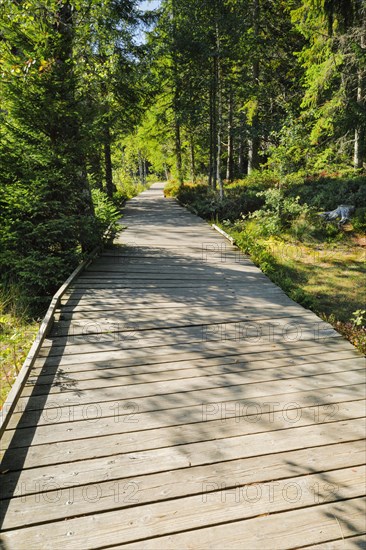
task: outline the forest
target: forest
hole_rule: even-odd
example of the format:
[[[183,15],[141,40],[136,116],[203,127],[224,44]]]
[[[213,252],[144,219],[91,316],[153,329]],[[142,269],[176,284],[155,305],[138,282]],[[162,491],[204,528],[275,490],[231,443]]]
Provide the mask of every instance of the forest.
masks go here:
[[[0,355],[5,366],[0,377],[9,384],[20,366],[50,298],[79,262],[102,243],[106,229],[118,221],[123,203],[155,181],[167,181],[166,196],[172,196],[195,213],[225,229],[262,270],[295,300],[328,319],[360,349],[366,350],[365,272],[366,246],[366,4],[364,0],[162,0],[158,3],[126,0],[0,0]],[[343,226],[325,222],[318,214],[341,205],[354,206],[353,218]]]

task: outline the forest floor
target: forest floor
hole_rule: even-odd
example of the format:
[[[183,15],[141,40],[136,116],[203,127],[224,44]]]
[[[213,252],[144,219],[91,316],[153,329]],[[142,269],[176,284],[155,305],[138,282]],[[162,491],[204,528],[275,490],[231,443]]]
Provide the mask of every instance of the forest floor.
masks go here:
[[[365,309],[366,293],[366,246],[355,245],[350,238],[346,241],[330,246],[282,240],[270,240],[265,243],[277,264],[281,266],[282,277],[275,277],[276,283],[283,287],[295,301],[299,300],[334,325],[336,329],[349,338],[352,343],[366,354],[366,331],[362,326],[366,320],[366,314],[360,315],[359,328],[355,323],[356,319],[355,312]]]

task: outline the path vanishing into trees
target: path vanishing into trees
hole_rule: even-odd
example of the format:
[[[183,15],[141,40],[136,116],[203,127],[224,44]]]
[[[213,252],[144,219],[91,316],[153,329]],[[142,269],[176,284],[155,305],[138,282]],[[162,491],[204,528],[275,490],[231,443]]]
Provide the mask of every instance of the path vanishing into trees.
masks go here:
[[[1,492],[1,550],[114,548],[159,549],[205,548],[278,549],[307,547],[340,549],[365,547],[364,473],[365,397],[365,359],[329,325],[288,298],[251,261],[203,221],[163,195],[163,184],[157,184],[127,204],[122,222],[127,227],[112,249],[106,250],[77,279],[63,301],[50,337],[45,341],[2,440]]]

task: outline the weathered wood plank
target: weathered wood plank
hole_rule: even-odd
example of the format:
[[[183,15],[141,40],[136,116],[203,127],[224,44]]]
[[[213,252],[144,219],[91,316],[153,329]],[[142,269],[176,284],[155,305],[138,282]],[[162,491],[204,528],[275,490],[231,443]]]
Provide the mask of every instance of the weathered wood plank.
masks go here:
[[[323,374],[311,377],[301,377],[285,380],[264,381],[260,383],[254,380],[234,384],[223,381],[216,384],[209,382],[205,388],[196,387],[195,383],[185,382],[183,391],[180,383],[158,382],[154,385],[144,384],[133,386],[116,386],[79,391],[77,387],[68,392],[27,397],[22,395],[19,400],[20,407],[27,399],[27,410],[35,410],[53,408],[78,403],[86,405],[103,401],[117,402],[122,400],[127,401],[133,400],[141,410],[162,410],[177,406],[177,404],[191,405],[199,403],[209,403],[225,400],[231,400],[236,397],[251,399],[267,395],[273,395],[283,393],[289,394],[288,398],[291,399],[291,393],[308,390],[317,391],[321,389],[363,384],[365,380],[364,370],[333,374]],[[157,394],[157,390],[162,392]]]
[[[201,442],[171,445],[166,447],[128,453],[110,455],[107,450],[105,457],[97,458],[88,458],[82,461],[63,464],[55,464],[29,469],[24,469],[20,472],[9,471],[2,475],[2,499],[10,498],[15,491],[26,491],[27,486],[32,489],[45,483],[57,482],[65,487],[76,484],[98,483],[102,481],[118,479],[123,471],[124,477],[132,477],[200,465],[211,464],[242,458],[258,457],[269,454],[279,453],[344,442],[357,441],[364,438],[364,423],[357,420],[344,420],[327,424],[325,430],[322,424],[239,436]]]
[[[90,334],[111,334],[129,331],[133,328],[140,331],[174,329],[187,330],[199,327],[206,338],[209,331],[213,332],[217,326],[223,336],[233,327],[239,337],[240,332],[245,333],[245,322],[251,331],[261,331],[264,324],[272,323],[282,318],[287,319],[288,330],[291,334],[291,324],[295,332],[295,323],[300,329],[302,325],[297,325],[298,321],[311,320],[318,326],[320,320],[314,315],[310,314],[306,316],[295,311],[286,313],[283,309],[274,312],[269,310],[263,312],[234,314],[218,312],[206,312],[195,315],[191,312],[184,314],[165,314],[166,310],[160,311],[158,320],[152,313],[143,315],[134,313],[119,315],[113,314],[107,317],[101,315],[91,318],[75,320],[74,315],[70,322],[61,319],[55,326],[49,337],[55,345],[62,340],[57,342],[54,338],[67,337],[84,336],[84,340]],[[154,333],[146,332],[147,337]],[[46,345],[50,346],[51,342],[47,340]]]
[[[213,465],[188,468],[133,478],[122,477],[111,482],[110,480],[90,485],[76,485],[71,490],[58,485],[45,483],[42,489],[43,498],[36,492],[18,495],[13,500],[0,502],[0,510],[6,508],[6,515],[3,529],[16,528],[20,523],[24,526],[36,525],[41,517],[43,522],[50,522],[79,515],[81,509],[85,515],[111,510],[127,508],[135,504],[140,505],[193,495],[201,494],[208,499],[209,493],[226,483],[226,487],[241,488],[242,493],[249,485],[267,482],[273,485],[278,480],[288,479],[288,483],[294,483],[291,478],[313,472],[315,467],[318,471],[326,472],[331,462],[334,470],[350,467],[356,467],[363,463],[363,446],[359,442],[289,452],[285,461],[282,455],[274,454],[262,457],[259,465],[257,459],[245,459],[220,463]],[[317,499],[321,499],[319,486],[319,493],[314,492]],[[26,505],[19,508],[19,498]],[[268,490],[268,499],[273,497]]]
[[[95,361],[100,353],[104,353],[104,360],[120,359],[131,356],[131,359],[145,357],[147,353],[152,357],[165,356],[171,359],[173,354],[188,352],[192,358],[199,352],[205,355],[216,350],[222,350],[222,354],[229,352],[251,352],[283,345],[309,345],[328,339],[341,340],[340,334],[326,327],[323,334],[321,326],[311,322],[306,324],[282,326],[282,330],[270,323],[263,327],[264,333],[259,333],[254,325],[242,332],[240,326],[238,333],[235,326],[231,333],[222,333],[221,327],[212,326],[205,329],[204,333],[200,331],[191,339],[183,335],[175,342],[169,343],[168,336],[164,342],[163,336],[152,339],[137,337],[137,331],[133,331],[115,342],[109,342],[97,341],[93,343],[66,346],[63,350],[56,347],[43,347],[39,354],[39,361],[44,357],[48,357],[48,364],[70,364],[81,359],[86,362]]]
[[[63,371],[51,374],[34,369],[26,386],[54,385],[58,387],[80,381],[92,380],[104,378],[106,380],[111,381],[116,378],[122,378],[125,384],[169,380],[173,380],[206,376],[225,375],[233,373],[240,373],[243,377],[247,371],[264,369],[268,372],[276,368],[277,377],[284,378],[291,375],[292,369],[297,367],[304,375],[308,375],[340,371],[356,365],[361,368],[366,367],[364,358],[355,356],[348,351],[338,354],[321,354],[314,358],[315,362],[311,363],[311,354],[307,360],[301,359],[293,360],[289,359],[264,361],[246,362],[233,361],[225,364],[218,364],[211,366],[209,362],[199,367],[190,363],[179,365],[183,368],[174,368],[170,370],[166,364],[159,371],[159,367],[151,367],[143,369],[143,367],[115,367],[115,365],[100,369],[96,367],[92,369],[81,370],[72,373],[68,373]],[[278,368],[281,368],[281,374],[278,373]]]
[[[41,534],[38,527],[30,527],[19,530],[5,532],[3,536],[5,541],[20,548],[26,543],[32,547],[49,548],[49,536],[52,536],[53,548],[64,548],[66,538],[69,548],[99,547],[108,544],[125,543],[211,525],[217,523],[238,521],[244,518],[253,518],[262,514],[271,514],[311,506],[319,499],[332,502],[345,499],[354,499],[362,495],[362,478],[366,468],[357,467],[328,472],[326,478],[327,484],[335,486],[330,495],[325,488],[324,476],[320,474],[292,478],[290,485],[286,479],[273,484],[273,494],[268,500],[262,497],[257,500],[245,487],[243,496],[230,498],[230,506],[223,506],[223,491],[178,499],[171,501],[161,502],[148,505],[141,511],[140,507],[128,508],[124,510],[122,523],[120,510],[89,516],[84,516],[43,525]],[[264,484],[259,484],[254,488],[263,495],[268,491]],[[318,495],[314,495],[313,485],[322,486]]]
[[[304,391],[266,396],[257,396],[253,400],[232,393],[226,401],[224,398],[190,405],[185,402],[175,401],[165,405],[152,401],[150,408],[146,405],[142,408],[143,400],[124,400],[108,401],[107,399],[96,404],[85,404],[69,400],[57,406],[51,402],[49,408],[41,410],[28,410],[26,402],[19,405],[2,440],[4,447],[11,441],[12,448],[26,445],[26,438],[31,438],[32,444],[63,440],[67,441],[78,438],[78,429],[82,431],[80,437],[86,436],[86,428],[93,436],[111,433],[125,433],[156,428],[189,424],[205,421],[225,420],[229,418],[248,417],[248,421],[269,420],[270,406],[275,411],[283,411],[285,420],[295,413],[293,425],[296,425],[297,415],[302,418],[303,413],[301,409],[311,407],[314,421],[330,420],[352,401],[360,401],[360,408],[365,397],[364,385],[353,385],[344,387],[330,388],[318,391],[316,397],[312,391]],[[13,438],[18,423],[23,427],[17,438]],[[32,427],[27,434],[25,428],[38,426],[37,434]],[[82,422],[68,427],[69,422]],[[362,408],[358,416],[365,414]]]
[[[353,358],[358,359],[363,356],[346,343],[346,346],[332,347],[326,348],[319,345],[307,346],[299,352],[298,348],[278,350],[271,350],[270,359],[268,352],[246,353],[232,353],[210,355],[204,358],[186,358],[179,355],[175,361],[157,361],[149,362],[148,358],[136,361],[122,360],[114,360],[113,363],[101,360],[89,363],[79,363],[67,365],[59,369],[60,377],[64,374],[78,373],[97,370],[102,371],[106,369],[127,369],[132,374],[146,374],[150,373],[189,369],[195,367],[199,369],[212,366],[225,366],[236,365],[240,368],[253,366],[253,371],[257,363],[264,361],[269,368],[280,364],[284,367],[295,364],[321,362],[326,360],[345,359]],[[34,374],[58,376],[53,367],[47,367],[47,360],[43,360],[37,362],[32,370]],[[338,340],[341,344],[345,341]]]
[[[16,456],[9,461],[6,456],[3,463],[3,469],[33,468],[38,466],[83,460],[115,454],[155,449],[180,444],[196,443],[246,435],[283,430],[359,418],[364,413],[365,401],[336,402],[331,404],[319,404],[307,407],[301,402],[287,403],[280,400],[275,402],[246,403],[225,404],[221,406],[170,411],[163,419],[155,413],[147,413],[135,414],[132,408],[122,411],[131,413],[121,417],[97,418],[92,421],[85,412],[83,421],[53,424],[51,431],[49,422],[40,423],[33,437],[34,430],[22,428],[18,442],[13,440],[14,435],[9,429],[8,434],[12,449],[17,448]],[[24,446],[30,439],[32,444],[30,448]],[[77,439],[78,434],[82,434],[82,438]],[[97,444],[97,438],[103,438]]]
[[[353,373],[359,371],[366,378],[365,362],[363,358],[342,362],[319,363],[302,367],[288,367],[279,373],[278,368],[257,370],[242,369],[236,372],[221,372],[214,374],[206,373],[197,373],[193,376],[183,377],[186,391],[218,387],[239,385],[246,383],[268,382],[272,380],[287,380],[295,378],[306,378],[338,373],[343,373],[348,383],[353,383]],[[73,377],[57,378],[51,386],[30,381],[23,391],[22,396],[33,396],[71,392],[83,392],[87,390],[106,388],[117,386],[130,388],[123,391],[129,394],[129,389],[137,392],[137,396],[144,395],[146,391],[160,395],[178,392],[182,386],[182,378],[167,377],[162,380],[157,379],[145,381],[136,376],[110,376],[110,372],[106,371],[104,377],[99,376],[84,381]]]
[[[215,341],[260,343],[267,340],[288,342],[295,341],[317,339],[328,337],[339,337],[338,333],[327,323],[321,323],[314,315],[302,315],[304,316],[284,317],[254,321],[247,320],[230,322],[218,322],[207,317],[206,323],[201,325],[165,327],[154,329],[141,329],[138,323],[121,323],[104,333],[99,322],[89,323],[89,332],[79,335],[73,335],[66,337],[54,335],[45,340],[39,356],[65,355],[75,353],[87,353],[93,350],[93,345],[96,344],[98,349],[106,344],[107,349],[133,348],[137,346],[141,348],[173,343],[195,343]]]
[[[362,550],[366,549],[366,534],[358,536],[354,536],[314,545],[306,546],[307,550],[353,550],[357,549]],[[366,527],[365,530],[366,533]]]
[[[276,550],[290,550],[312,544],[320,541],[325,543],[336,538],[347,538],[364,532],[365,500],[360,498],[323,505],[271,515],[266,513],[259,517],[220,526],[213,525],[207,528],[128,544],[122,547],[131,550],[159,550],[164,547],[173,550],[180,550],[190,546],[194,540],[194,548],[201,550],[219,550],[226,548],[237,550],[243,550],[243,543],[249,550],[262,550],[269,547]],[[340,546],[343,550],[348,547],[346,542],[344,547]]]
[[[192,345],[189,349],[196,347],[196,351],[188,351],[187,347],[175,346],[174,362],[170,354],[163,354],[153,353],[136,355],[131,352],[128,357],[122,358],[120,354],[113,354],[109,352],[103,355],[97,354],[82,358],[82,363],[77,356],[61,360],[57,358],[38,358],[35,362],[35,368],[53,369],[57,366],[63,371],[73,372],[80,370],[80,365],[97,365],[99,369],[104,366],[110,367],[112,361],[117,366],[143,366],[170,363],[219,359],[223,361],[237,359],[242,361],[245,354],[247,361],[263,359],[263,353],[272,358],[287,356],[294,356],[298,353],[303,354],[304,350],[310,349],[314,350],[318,346],[319,353],[326,351],[356,351],[353,346],[342,338],[325,339],[318,342],[309,342],[304,346],[303,342],[294,342],[290,344],[272,344],[259,346],[245,346],[241,345],[231,346],[221,344],[221,346],[198,346]]]

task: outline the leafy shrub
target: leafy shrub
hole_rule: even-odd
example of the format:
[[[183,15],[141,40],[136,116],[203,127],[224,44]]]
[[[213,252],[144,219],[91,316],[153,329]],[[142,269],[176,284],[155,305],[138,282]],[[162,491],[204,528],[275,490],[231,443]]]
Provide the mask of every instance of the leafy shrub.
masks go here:
[[[118,221],[121,217],[119,210],[103,191],[95,189],[92,191],[92,195],[96,220],[97,222],[97,227],[99,231],[98,240],[102,238],[103,234],[108,228],[111,224],[112,228],[112,231],[117,231],[118,227]]]
[[[309,177],[299,184],[290,186],[286,193],[289,196],[294,197],[299,196],[300,201],[318,209],[320,211],[330,211],[342,204],[346,204],[361,207],[366,206],[366,176],[359,176],[357,177]]]
[[[176,197],[178,194],[180,186],[179,182],[175,180],[171,180],[165,185],[164,190],[164,196],[167,197]]]
[[[189,208],[195,213],[205,219],[209,220],[214,219],[220,221],[224,220],[235,221],[243,215],[247,215],[263,205],[264,200],[257,196],[255,189],[238,186],[226,189],[224,198],[221,201],[217,192],[206,185],[201,184],[193,186],[184,186],[179,189],[176,195],[180,203]]]
[[[132,198],[147,189],[152,182],[157,181],[155,176],[152,175],[148,177],[147,182],[145,185],[131,177],[126,175],[126,173],[120,168],[114,169],[113,179],[117,189],[116,193],[114,194],[113,201],[120,209],[128,199]]]
[[[362,310],[361,309],[354,311],[351,320],[354,326],[357,327],[366,327],[366,310]]]
[[[356,209],[354,217],[352,220],[352,223],[355,230],[361,232],[366,232],[366,207],[362,207]]]
[[[299,204],[299,197],[294,198],[286,198],[282,190],[280,189],[269,189],[258,194],[258,195],[265,198],[265,204],[263,209],[258,210],[251,215],[251,218],[257,219],[264,235],[274,235],[279,234],[283,230],[290,227],[292,222],[301,215],[306,215],[309,211],[308,206]]]
[[[337,321],[332,323],[338,331],[350,341],[362,354],[366,355],[366,328],[361,325],[355,325],[354,322],[345,322]]]
[[[253,189],[263,190],[270,187],[274,187],[279,185],[281,180],[279,176],[276,172],[269,170],[254,170],[251,174],[240,180],[238,180],[233,183],[228,185],[228,188],[237,188],[250,187]]]
[[[129,198],[128,193],[124,190],[119,189],[113,194],[113,198],[112,200],[114,205],[119,209],[121,209]]]

